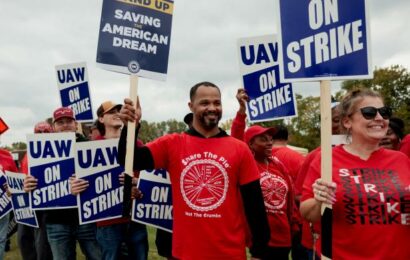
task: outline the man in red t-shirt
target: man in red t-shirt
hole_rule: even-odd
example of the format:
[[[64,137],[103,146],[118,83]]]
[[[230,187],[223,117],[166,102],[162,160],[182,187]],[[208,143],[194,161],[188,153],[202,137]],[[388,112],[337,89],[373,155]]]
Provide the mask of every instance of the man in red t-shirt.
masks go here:
[[[191,88],[189,107],[193,114],[193,125],[187,132],[180,134],[170,134],[159,138],[141,148],[137,147],[134,156],[134,170],[139,170],[151,168],[165,168],[170,173],[172,188],[174,225],[173,226],[173,256],[179,259],[246,259],[245,248],[246,225],[245,216],[252,234],[252,242],[251,253],[253,257],[258,258],[262,256],[269,240],[269,227],[266,216],[257,167],[251,153],[245,143],[227,135],[218,125],[220,119],[222,115],[221,94],[217,86],[209,82],[201,82]],[[141,111],[138,105],[136,110],[131,100],[126,99],[120,114],[125,122],[132,121],[138,122],[141,117]],[[121,135],[119,146],[119,162],[125,164],[126,128],[124,128]]]

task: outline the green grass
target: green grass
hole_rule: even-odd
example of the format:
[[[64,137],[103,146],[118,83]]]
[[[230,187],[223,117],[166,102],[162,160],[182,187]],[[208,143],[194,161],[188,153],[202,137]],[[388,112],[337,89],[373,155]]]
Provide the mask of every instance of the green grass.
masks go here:
[[[156,229],[148,226],[149,251],[148,258],[150,260],[161,260],[165,259],[157,254],[157,250],[155,244],[155,239]],[[19,249],[17,243],[17,236],[16,234],[12,236],[11,241],[11,247],[10,251],[6,252],[5,255],[4,260],[22,260]],[[79,260],[83,260],[86,258],[85,257],[82,253],[79,246],[77,246],[77,259]]]

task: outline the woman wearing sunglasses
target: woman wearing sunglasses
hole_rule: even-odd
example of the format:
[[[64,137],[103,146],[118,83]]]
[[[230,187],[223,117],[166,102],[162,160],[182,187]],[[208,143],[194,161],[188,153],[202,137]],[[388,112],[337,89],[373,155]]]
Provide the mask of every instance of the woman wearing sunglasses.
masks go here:
[[[346,94],[341,103],[341,125],[351,137],[351,143],[334,147],[332,154],[333,182],[329,183],[320,178],[320,155],[314,159],[308,172],[303,188],[301,208],[301,214],[308,220],[314,222],[319,221],[321,203],[333,204],[332,243],[332,249],[333,259],[410,259],[410,250],[402,241],[410,241],[410,160],[402,153],[384,148],[379,146],[380,141],[385,137],[391,115],[391,110],[385,106],[382,97],[377,93],[370,90],[357,90]],[[319,239],[317,246],[321,244]]]

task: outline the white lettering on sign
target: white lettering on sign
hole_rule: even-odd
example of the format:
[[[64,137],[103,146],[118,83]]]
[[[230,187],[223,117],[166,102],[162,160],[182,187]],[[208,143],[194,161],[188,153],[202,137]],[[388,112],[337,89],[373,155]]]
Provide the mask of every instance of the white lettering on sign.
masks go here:
[[[262,93],[267,91],[268,90],[273,88],[276,87],[277,83],[276,78],[276,71],[274,70],[271,71],[266,73],[267,74],[262,74],[259,78],[259,82],[260,90]]]
[[[152,191],[151,192],[151,201],[154,202],[167,202],[168,198],[168,194],[169,188],[165,187],[153,187]]]
[[[363,39],[363,21],[359,19],[355,21],[332,28],[327,31],[317,33],[306,37],[296,41],[290,42],[286,47],[285,51],[287,56],[291,61],[286,64],[289,72],[294,73],[307,68],[359,51],[364,48]],[[310,0],[308,7],[309,25],[311,29],[316,30],[324,26],[328,26],[339,21],[338,0]],[[311,54],[313,49],[314,55]]]
[[[338,12],[338,4],[337,0],[311,0],[308,7],[309,13],[309,25],[312,29],[316,29],[320,28],[323,24],[328,25],[339,21]]]
[[[120,187],[116,189],[115,189],[108,192],[83,203],[82,208],[84,212],[84,218],[88,219],[89,218],[93,215],[100,213],[109,209],[123,202],[123,186]]]
[[[18,220],[23,219],[33,218],[34,216],[34,212],[29,208],[21,208],[23,209],[18,209],[14,210],[15,215]]]
[[[283,86],[275,89],[271,92],[265,94],[257,98],[252,100],[248,103],[249,105],[250,112],[252,115],[254,117],[272,110],[278,107],[288,103],[292,101],[292,97],[289,83]]]
[[[314,65],[320,64],[327,61],[364,49],[363,43],[361,40],[363,35],[361,27],[362,27],[362,20],[358,20],[353,22],[330,29],[328,32],[321,32],[315,35],[304,38],[299,41],[294,41],[288,44],[286,51],[287,55],[292,61],[287,64],[289,71],[294,73],[303,68],[308,68]],[[311,55],[311,49],[314,49],[315,55]],[[302,65],[302,59],[304,62]]]
[[[52,201],[61,198],[65,196],[70,195],[70,187],[68,179],[63,181],[59,182],[52,185],[46,186],[39,189],[35,189],[32,193],[33,197],[33,204],[37,206],[38,205]]]
[[[51,167],[47,167],[44,172],[45,182],[46,183],[48,184],[61,179],[60,169],[60,165],[54,165]]]
[[[99,194],[103,192],[112,188],[112,182],[111,173],[109,173],[102,176],[97,177],[95,181],[95,185],[96,193]]]
[[[137,209],[136,216],[139,218],[163,219],[166,219],[171,220],[172,218],[172,214],[173,206],[171,205],[166,205],[148,204],[144,204],[140,203],[137,205]]]
[[[73,102],[80,99],[80,92],[78,87],[75,88],[71,89],[70,88],[68,95],[69,93],[69,98],[70,102]]]
[[[69,105],[69,106],[73,111],[75,115],[77,115],[86,111],[89,111],[91,108],[90,104],[90,100],[88,96],[87,98],[86,98],[82,100],[77,101],[74,103]]]

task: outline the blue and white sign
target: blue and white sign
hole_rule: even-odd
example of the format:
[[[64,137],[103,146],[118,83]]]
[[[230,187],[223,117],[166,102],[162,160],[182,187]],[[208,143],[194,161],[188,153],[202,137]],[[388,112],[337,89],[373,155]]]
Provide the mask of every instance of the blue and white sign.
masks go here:
[[[86,190],[80,193],[77,197],[77,202],[79,210],[79,216],[80,224],[90,223],[109,219],[118,218],[122,216],[124,186],[120,184],[119,175],[125,171],[118,163],[117,159],[118,151],[118,138],[98,141],[77,143],[76,168],[76,177],[88,181],[89,185]]]
[[[7,181],[9,189],[11,193],[11,201],[16,222],[25,225],[38,228],[38,224],[36,215],[34,211],[30,207],[29,198],[29,194],[24,191],[24,179],[27,174],[6,171]]]
[[[5,185],[7,181],[4,173],[0,170],[0,219],[4,217],[6,215],[12,210],[12,206],[10,202],[10,200],[7,194],[6,185]]]
[[[159,228],[167,231],[172,232],[173,214],[172,195],[169,175],[165,169],[158,169],[150,171],[141,171],[138,186],[144,196],[140,199],[133,201],[132,214],[132,220],[141,223]]]
[[[278,0],[279,6],[275,9],[279,10],[279,50],[280,62],[282,66],[281,79],[285,81],[310,81],[355,79],[372,78],[370,55],[370,43],[369,20],[366,0],[312,0],[308,1],[288,0]]]
[[[243,81],[243,85],[250,99],[247,105],[249,120],[252,122],[259,122],[297,116],[296,100],[292,86],[292,84],[288,83],[282,84],[279,79],[279,74],[280,68],[278,62],[278,47],[275,35],[268,35],[264,36],[238,39],[238,44],[240,71]]]
[[[93,121],[93,113],[92,109],[91,98],[88,81],[88,76],[87,69],[85,61],[84,63],[80,63],[60,65],[55,67],[56,70],[57,82],[60,93],[61,101],[63,107],[69,107],[73,110],[76,120],[80,122],[86,122]]]
[[[171,39],[171,32],[172,18],[174,3],[172,0],[152,0],[145,1],[123,0],[104,0],[103,3],[99,35],[97,54],[97,64],[104,69],[127,74],[135,74],[142,77],[160,80],[165,80],[167,75],[169,52]]]
[[[31,208],[35,210],[40,209],[47,210],[67,208],[77,208],[76,197],[72,195],[69,183],[69,179],[75,172],[75,147],[76,141],[75,133],[51,133],[49,134],[33,134],[27,135],[28,150],[27,151],[28,158],[29,174],[33,176],[38,180],[36,189],[30,192],[30,202]]]

